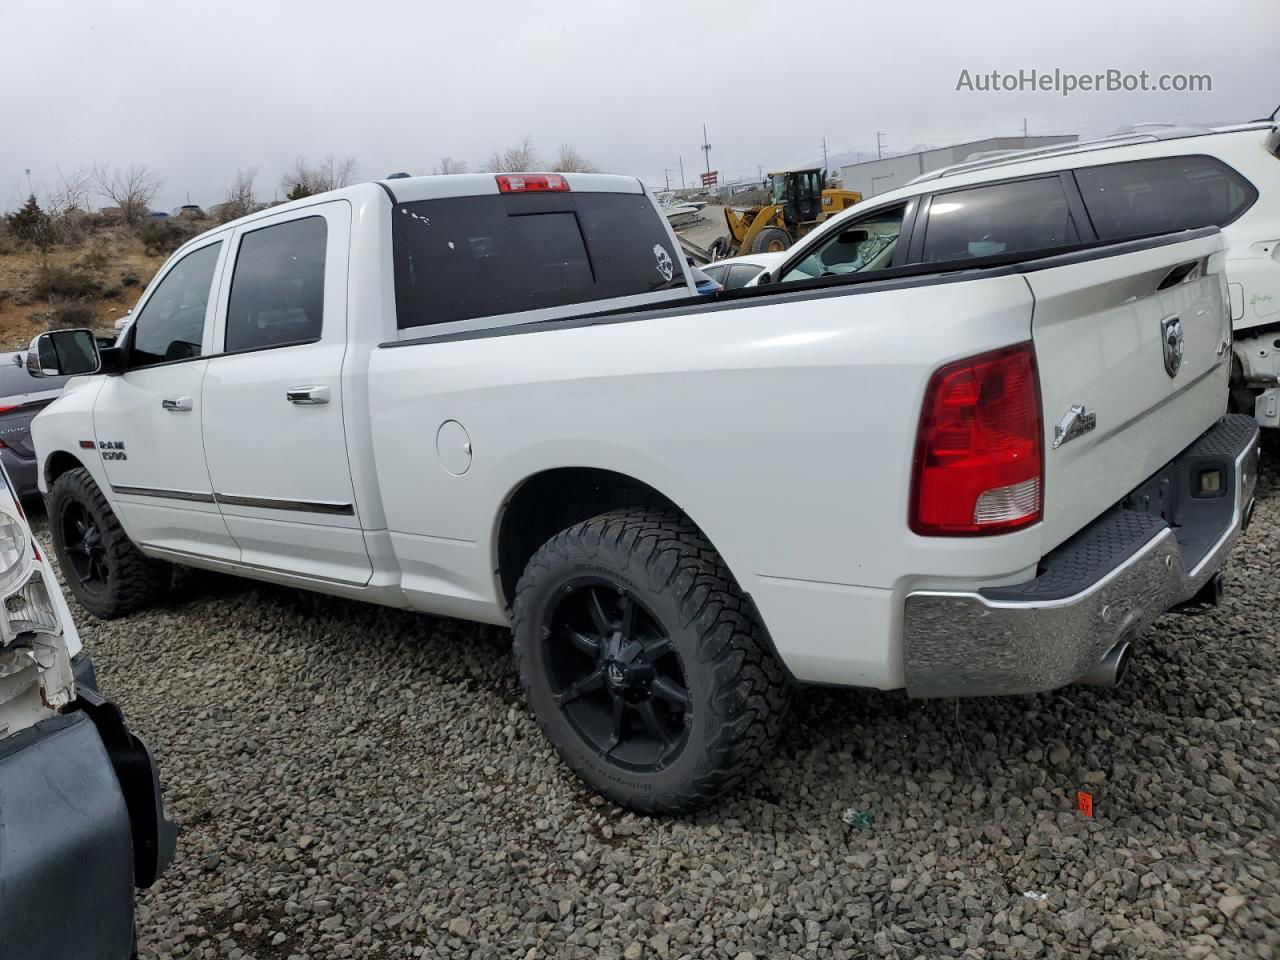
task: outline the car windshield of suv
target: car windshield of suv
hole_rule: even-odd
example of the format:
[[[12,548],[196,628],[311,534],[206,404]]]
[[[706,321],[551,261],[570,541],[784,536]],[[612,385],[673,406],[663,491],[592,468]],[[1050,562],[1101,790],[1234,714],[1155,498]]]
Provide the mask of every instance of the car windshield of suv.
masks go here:
[[[858,220],[839,230],[781,277],[783,282],[791,282],[819,277],[841,276],[887,268],[891,264],[901,230],[906,209],[904,205],[881,211],[866,219]]]

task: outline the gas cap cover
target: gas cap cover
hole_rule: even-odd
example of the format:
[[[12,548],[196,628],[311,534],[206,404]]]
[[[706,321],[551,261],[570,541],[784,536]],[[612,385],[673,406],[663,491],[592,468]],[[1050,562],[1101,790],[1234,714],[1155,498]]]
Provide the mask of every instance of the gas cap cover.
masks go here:
[[[441,424],[437,432],[436,441],[437,453],[444,468],[452,475],[460,476],[466,473],[472,463],[472,448],[470,438],[464,427],[456,420],[448,420]]]

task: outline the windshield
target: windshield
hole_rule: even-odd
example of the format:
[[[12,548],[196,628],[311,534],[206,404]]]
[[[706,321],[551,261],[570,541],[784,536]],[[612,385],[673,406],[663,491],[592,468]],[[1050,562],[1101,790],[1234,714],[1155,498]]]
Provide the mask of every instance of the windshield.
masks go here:
[[[901,230],[906,209],[905,205],[885,210],[849,224],[831,236],[797,264],[782,278],[784,282],[829,276],[839,276],[885,268],[891,264]]]

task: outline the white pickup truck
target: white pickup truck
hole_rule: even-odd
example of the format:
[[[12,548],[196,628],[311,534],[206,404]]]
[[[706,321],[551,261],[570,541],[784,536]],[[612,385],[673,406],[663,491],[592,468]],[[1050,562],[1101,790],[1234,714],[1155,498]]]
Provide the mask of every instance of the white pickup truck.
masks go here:
[[[1216,599],[1221,564],[1251,512],[1258,446],[1254,420],[1225,416],[1232,340],[1220,233],[1213,227],[1121,243],[1025,244],[963,239],[1045,222],[1034,202],[969,226],[947,219],[954,259],[921,260],[911,239],[930,229],[918,197],[891,228],[861,218],[852,238],[835,219],[796,248],[792,263],[836,240],[874,246],[875,271],[787,278],[705,299],[694,296],[675,237],[640,183],[623,177],[534,175],[426,177],[365,184],[270,209],[203,234],[178,251],[147,288],[117,346],[99,353],[84,331],[40,335],[27,356],[34,375],[80,374],[32,425],[56,548],[78,601],[101,618],[127,614],[164,591],[170,562],[513,628],[516,664],[534,714],[561,757],[589,784],[618,802],[647,811],[687,810],[724,790],[763,758],[797,683],[896,689],[927,697],[1020,693],[1119,677],[1134,633],[1173,606]]]

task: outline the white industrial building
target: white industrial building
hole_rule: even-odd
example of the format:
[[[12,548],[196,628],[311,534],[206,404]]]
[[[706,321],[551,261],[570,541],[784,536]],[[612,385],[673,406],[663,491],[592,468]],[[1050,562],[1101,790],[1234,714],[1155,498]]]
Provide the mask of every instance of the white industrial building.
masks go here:
[[[962,162],[976,154],[996,151],[1029,149],[1076,141],[1077,135],[1055,136],[1022,136],[996,137],[844,166],[840,168],[843,189],[859,191],[865,199],[900,187],[924,173],[953,164]]]

